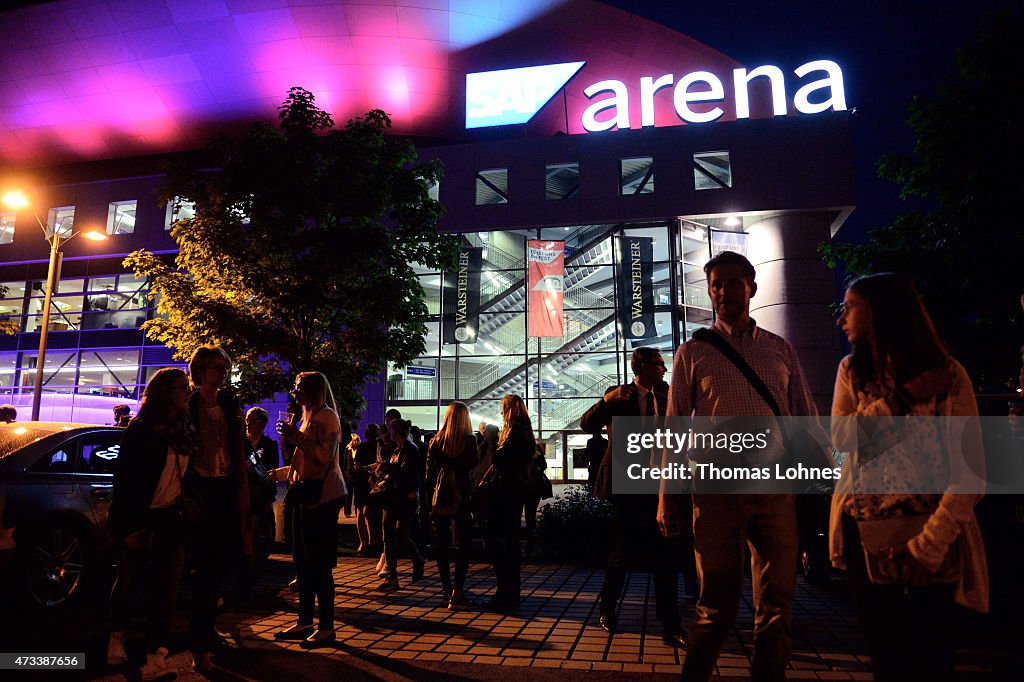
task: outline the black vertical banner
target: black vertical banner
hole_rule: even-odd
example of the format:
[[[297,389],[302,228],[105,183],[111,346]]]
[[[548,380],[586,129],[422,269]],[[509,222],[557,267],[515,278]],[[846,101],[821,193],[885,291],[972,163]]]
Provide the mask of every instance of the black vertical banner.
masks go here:
[[[479,326],[480,294],[480,285],[482,261],[482,247],[464,247],[459,251],[456,271],[443,274],[443,343],[475,343]]]
[[[617,297],[618,319],[621,326],[621,332],[627,339],[642,339],[656,336],[653,291],[653,240],[649,237],[626,237],[618,237],[617,262],[618,293]]]

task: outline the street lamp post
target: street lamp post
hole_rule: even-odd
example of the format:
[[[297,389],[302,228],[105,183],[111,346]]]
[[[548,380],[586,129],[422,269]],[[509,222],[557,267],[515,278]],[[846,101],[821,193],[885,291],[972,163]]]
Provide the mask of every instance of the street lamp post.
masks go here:
[[[45,360],[48,338],[50,312],[52,296],[60,277],[60,272],[63,256],[61,250],[60,236],[56,230],[52,230],[52,234],[48,239],[50,254],[46,287],[39,346],[37,358],[31,416],[32,421],[38,421],[40,412]]]
[[[50,312],[53,294],[59,281],[63,255],[61,248],[80,233],[94,241],[106,240],[106,234],[94,230],[86,232],[70,232],[66,238],[62,239],[61,232],[56,225],[51,228],[39,218],[33,209],[33,216],[43,232],[44,237],[50,248],[49,261],[38,353],[35,375],[31,420],[38,421],[40,413],[43,378],[48,337]],[[15,209],[28,207],[29,202],[25,196],[17,192],[12,192],[2,196],[2,202]]]

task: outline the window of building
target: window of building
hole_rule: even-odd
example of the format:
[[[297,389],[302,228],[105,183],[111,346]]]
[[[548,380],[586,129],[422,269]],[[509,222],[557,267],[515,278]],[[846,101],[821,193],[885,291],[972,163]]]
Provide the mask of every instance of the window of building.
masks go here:
[[[654,170],[652,157],[637,157],[635,158],[620,159],[620,194],[624,196],[654,193]]]
[[[5,244],[13,242],[15,227],[16,213],[12,212],[0,212],[0,244]]]
[[[435,201],[439,201],[439,182],[433,182],[428,188],[428,197]]]
[[[508,202],[508,168],[481,170],[476,174],[476,205],[504,204]]]
[[[78,353],[62,351],[48,350],[43,373],[43,391],[49,393],[73,393],[77,371],[76,361]],[[31,389],[34,385],[36,371],[38,360],[38,354],[34,353],[22,353],[20,380],[21,387]]]
[[[47,217],[47,236],[49,237],[55,234],[63,238],[71,236],[74,222],[75,206],[52,207],[48,212]]]
[[[728,151],[717,151],[715,152],[704,152],[693,154],[693,161],[695,190],[702,190],[728,188],[732,187],[732,181],[730,155]]]
[[[137,201],[133,200],[129,201],[123,201],[111,202],[108,207],[108,213],[106,227],[106,231],[108,235],[129,234],[134,232],[136,219]]]
[[[82,350],[79,365],[79,380],[75,392],[89,394],[130,399],[137,396],[140,354],[138,350],[120,349],[122,350]]]
[[[168,202],[166,211],[165,224],[165,230],[170,230],[175,222],[179,220],[187,220],[194,217],[196,207],[195,203],[187,201],[181,197],[177,197],[172,201]]]
[[[579,188],[580,172],[578,163],[559,164],[547,165],[545,172],[545,192],[547,200],[558,200],[578,198],[579,194]]]
[[[148,302],[147,298],[148,286],[145,280],[136,280],[130,273],[116,276],[93,277],[89,280],[82,319],[82,329],[137,329],[147,318]]]

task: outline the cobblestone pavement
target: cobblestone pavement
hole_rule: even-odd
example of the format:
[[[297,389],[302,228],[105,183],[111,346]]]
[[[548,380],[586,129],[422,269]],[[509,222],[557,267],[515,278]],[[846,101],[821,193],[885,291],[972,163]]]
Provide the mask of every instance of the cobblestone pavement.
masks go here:
[[[443,605],[435,567],[429,561],[426,576],[414,585],[408,582],[408,562],[402,562],[401,590],[391,594],[376,593],[375,559],[341,557],[336,571],[337,645],[312,652],[302,650],[298,644],[274,641],[272,634],[294,622],[298,594],[286,587],[292,568],[286,556],[275,555],[257,584],[253,598],[242,608],[229,608],[218,618],[218,626],[233,637],[234,650],[220,654],[213,679],[306,679],[522,679],[541,680],[585,677],[589,680],[671,676],[676,679],[685,653],[663,644],[654,614],[653,584],[645,571],[632,572],[621,604],[617,634],[611,636],[598,628],[596,600],[603,578],[603,571],[562,565],[523,564],[523,605],[510,615],[488,614],[475,607],[451,613]],[[788,679],[871,680],[865,645],[841,582],[822,587],[805,584],[799,576],[794,607],[795,640]],[[719,660],[718,675],[728,680],[749,678],[752,637],[752,608],[748,581],[737,623]],[[958,670],[965,679],[1011,679],[993,671],[991,655],[974,655],[963,652]],[[495,585],[487,564],[473,564],[467,583],[468,590],[482,604]],[[189,670],[188,653],[180,652],[171,657],[182,679],[204,679]],[[683,597],[684,626],[689,626],[693,602]],[[120,680],[122,675],[108,675],[91,679]]]

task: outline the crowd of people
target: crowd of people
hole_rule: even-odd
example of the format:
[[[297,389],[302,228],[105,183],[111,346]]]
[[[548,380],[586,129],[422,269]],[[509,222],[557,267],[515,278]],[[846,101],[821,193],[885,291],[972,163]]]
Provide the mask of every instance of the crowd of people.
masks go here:
[[[466,404],[451,402],[437,434],[423,434],[394,409],[360,436],[349,432],[324,374],[304,371],[294,381],[294,410],[277,421],[282,447],[265,435],[270,416],[258,406],[244,413],[226,386],[232,362],[224,350],[209,345],[195,350],[187,371],[163,368],[146,385],[139,414],[126,423],[108,522],[118,554],[118,572],[112,595],[108,663],[126,663],[125,640],[132,604],[143,589],[149,596],[141,680],[167,675],[167,637],[187,542],[190,548],[193,580],[189,641],[196,671],[209,672],[220,634],[214,625],[225,574],[253,551],[249,469],[256,463],[287,484],[285,535],[292,548],[299,601],[296,621],[274,635],[312,649],[333,643],[337,522],[342,509],[355,514],[359,557],[377,556],[378,592],[389,594],[425,577],[425,544],[431,545],[445,607],[454,610],[477,606],[465,589],[475,525],[480,524],[493,564],[497,587],[482,609],[504,613],[520,606],[522,520],[535,520],[539,498],[551,495],[544,456],[522,397],[508,394],[501,402],[502,425],[473,425]],[[724,495],[665,484],[658,495],[616,495],[611,487],[612,439],[598,438],[616,416],[794,416],[818,414],[795,351],[785,339],[758,326],[748,312],[757,288],[754,268],[743,256],[725,251],[704,266],[716,321],[708,336],[692,338],[675,353],[671,386],[664,381],[667,368],[659,350],[639,347],[632,355],[633,382],[613,388],[581,418],[581,428],[593,434],[591,479],[594,495],[611,500],[614,516],[609,563],[599,602],[599,625],[611,633],[630,560],[643,553],[651,554],[658,617],[666,643],[686,649],[682,679],[708,681],[738,612],[748,548],[755,614],[751,676],[756,680],[784,680],[792,643],[792,608],[798,555],[794,495]],[[952,484],[943,494],[878,494],[841,479],[832,503],[831,550],[834,565],[847,568],[878,680],[948,679],[952,672],[952,608],[956,602],[982,612],[988,608],[985,556],[973,511],[980,495]],[[967,374],[944,347],[908,278],[882,273],[857,280],[847,290],[840,324],[854,350],[839,366],[832,406],[833,417],[890,415],[977,416],[977,409]],[[887,556],[904,580],[878,580],[869,541],[883,522],[904,531]],[[680,569],[696,607],[689,634],[682,628],[677,586]],[[832,439],[856,461],[860,442],[837,429]],[[407,578],[398,572],[403,559],[411,563]]]

